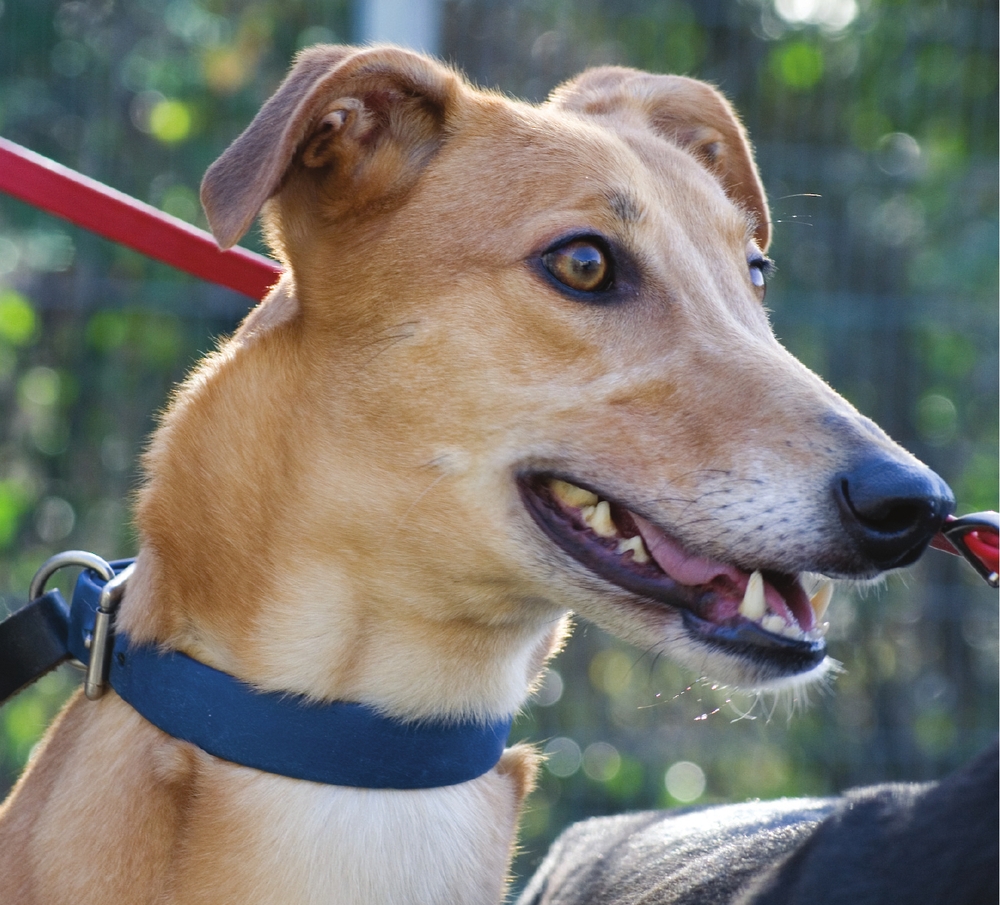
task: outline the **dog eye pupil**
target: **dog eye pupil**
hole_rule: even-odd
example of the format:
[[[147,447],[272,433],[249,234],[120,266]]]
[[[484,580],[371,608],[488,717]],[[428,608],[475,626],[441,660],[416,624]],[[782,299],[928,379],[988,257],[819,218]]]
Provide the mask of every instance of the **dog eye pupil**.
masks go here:
[[[574,240],[546,253],[542,259],[544,266],[555,278],[568,287],[582,292],[593,292],[607,288],[610,281],[611,269],[607,256],[603,250],[593,243],[585,240]]]

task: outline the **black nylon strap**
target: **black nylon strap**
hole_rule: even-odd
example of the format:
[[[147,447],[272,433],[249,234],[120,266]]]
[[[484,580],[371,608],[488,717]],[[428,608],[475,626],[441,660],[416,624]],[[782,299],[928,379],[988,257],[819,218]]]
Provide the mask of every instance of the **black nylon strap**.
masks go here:
[[[69,658],[68,639],[69,608],[58,590],[52,589],[0,623],[0,704]]]

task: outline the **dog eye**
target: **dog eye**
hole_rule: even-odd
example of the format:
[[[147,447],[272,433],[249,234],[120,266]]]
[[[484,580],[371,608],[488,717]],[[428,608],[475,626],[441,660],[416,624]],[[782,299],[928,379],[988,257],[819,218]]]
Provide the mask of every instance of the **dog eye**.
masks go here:
[[[755,287],[762,289],[766,288],[767,279],[773,271],[775,267],[774,263],[770,259],[763,256],[755,256],[748,260],[748,264],[751,281]]]
[[[607,289],[611,284],[613,275],[610,259],[603,247],[588,239],[574,239],[546,252],[542,257],[542,263],[551,275],[561,283],[572,289],[583,292],[596,292]]]

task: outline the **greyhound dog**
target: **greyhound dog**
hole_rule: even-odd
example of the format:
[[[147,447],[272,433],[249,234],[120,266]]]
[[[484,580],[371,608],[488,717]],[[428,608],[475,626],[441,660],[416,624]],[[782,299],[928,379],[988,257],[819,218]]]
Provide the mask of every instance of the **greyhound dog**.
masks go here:
[[[201,198],[218,244],[232,247],[262,213],[264,233],[285,274],[270,294],[177,390],[147,451],[136,514],[141,546],[118,612],[112,670],[128,668],[132,654],[200,669],[272,702],[326,713],[340,701],[389,731],[365,749],[407,770],[410,733],[508,725],[563,639],[570,609],[632,643],[727,683],[754,686],[808,681],[826,670],[823,616],[828,590],[808,592],[804,573],[864,579],[916,560],[953,507],[947,486],[778,345],[763,306],[771,229],[765,196],[744,128],[724,97],[703,82],[612,67],[587,71],[535,106],[474,88],[448,67],[400,48],[320,46],[302,52],[280,88],[205,175]],[[304,778],[278,761],[265,769],[145,716],[112,676],[113,693],[70,701],[0,813],[0,882],[6,903],[490,903],[502,901],[521,802],[531,787],[538,757],[527,744],[500,751],[480,769],[432,783]],[[283,719],[257,733],[253,743],[299,751],[299,732]],[[193,731],[228,714],[190,694],[178,707],[204,707]],[[156,706],[173,682],[147,681]]]

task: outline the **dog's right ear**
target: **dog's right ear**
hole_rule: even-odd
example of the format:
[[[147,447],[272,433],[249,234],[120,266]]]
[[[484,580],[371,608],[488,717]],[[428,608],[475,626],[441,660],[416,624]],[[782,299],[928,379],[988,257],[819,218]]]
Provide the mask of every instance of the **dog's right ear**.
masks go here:
[[[761,251],[766,251],[771,237],[771,225],[765,193],[757,170],[748,136],[734,109],[720,92],[704,82],[680,76],[654,74],[621,67],[608,66],[589,70],[554,90],[551,99],[553,103],[589,116],[612,119],[637,113],[655,133],[689,153],[717,178],[727,195],[747,212],[754,225],[754,234]]]
[[[357,48],[321,45],[302,51],[287,77],[250,125],[205,172],[200,196],[213,233],[222,249],[232,247],[246,232],[266,201],[280,190],[292,166],[329,169],[340,185],[338,195],[350,195],[358,206],[381,201],[407,187],[439,145],[449,105],[459,91],[460,79],[453,71],[418,54],[392,47]]]

